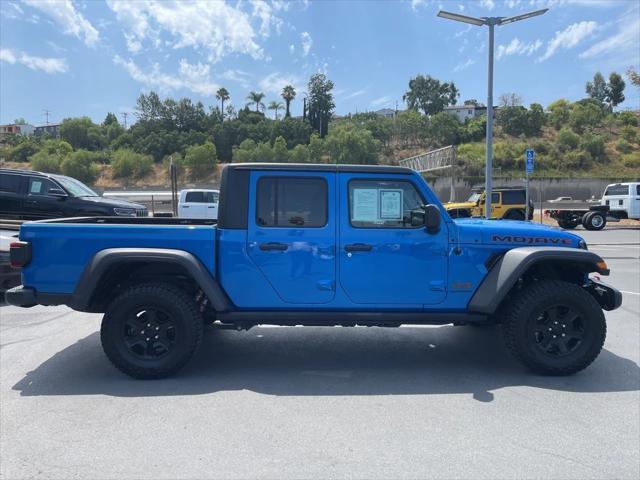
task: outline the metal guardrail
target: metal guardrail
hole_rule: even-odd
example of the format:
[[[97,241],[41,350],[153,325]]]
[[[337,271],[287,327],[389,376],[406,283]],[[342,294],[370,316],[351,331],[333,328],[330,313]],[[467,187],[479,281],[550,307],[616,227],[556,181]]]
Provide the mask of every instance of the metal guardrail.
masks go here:
[[[398,162],[400,166],[407,167],[421,173],[447,168],[451,168],[455,165],[456,157],[456,146],[452,145],[431,151],[401,160]]]

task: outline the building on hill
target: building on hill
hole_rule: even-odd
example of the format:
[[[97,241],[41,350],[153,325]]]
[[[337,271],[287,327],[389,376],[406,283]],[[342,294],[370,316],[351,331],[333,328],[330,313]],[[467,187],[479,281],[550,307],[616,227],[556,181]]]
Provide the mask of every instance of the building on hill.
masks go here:
[[[38,126],[35,129],[34,134],[39,137],[42,136],[47,135],[53,138],[60,138],[60,123],[50,123],[50,124]]]
[[[3,125],[0,125],[0,143],[5,143],[9,137],[13,135],[30,136],[34,134],[35,126],[28,124],[7,124]]]
[[[399,113],[395,110],[390,108],[384,108],[374,112],[377,116],[382,117],[389,118],[393,118]]]
[[[462,123],[469,119],[481,116],[482,115],[486,115],[487,111],[487,106],[475,106],[472,104],[462,105],[450,106],[444,107],[444,112],[453,115]],[[494,119],[498,108],[494,106]]]

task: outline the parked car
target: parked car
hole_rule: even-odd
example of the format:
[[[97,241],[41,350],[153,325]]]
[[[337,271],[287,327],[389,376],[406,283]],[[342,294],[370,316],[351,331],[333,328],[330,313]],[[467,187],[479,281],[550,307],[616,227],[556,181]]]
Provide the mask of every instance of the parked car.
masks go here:
[[[617,222],[623,219],[629,219],[640,220],[640,182],[635,182],[611,184],[607,186],[598,205],[592,206],[587,209],[548,209],[543,213],[555,219],[560,227],[566,229],[573,229],[582,224],[586,230],[601,230],[605,227],[607,222]]]
[[[526,204],[526,189],[519,187],[496,187],[492,189],[491,214],[491,218],[515,220],[525,220]],[[453,202],[445,203],[444,206],[448,213],[454,218],[479,217],[484,215],[485,195],[484,189],[474,189],[469,199],[465,202]],[[530,200],[529,219],[533,218],[534,205]]]
[[[84,216],[110,216],[143,217],[148,215],[147,208],[142,205],[122,200],[110,199],[103,198],[81,182],[71,177],[25,170],[0,169],[0,218],[32,220]]]
[[[555,203],[564,202],[573,201],[573,198],[569,196],[560,196],[556,198],[551,200],[548,200],[548,203]]]
[[[218,220],[219,190],[195,189],[180,190],[179,196],[178,209],[178,216],[182,218],[209,219]]]
[[[219,220],[167,218],[67,219],[25,223],[20,230],[20,242],[11,245],[11,261],[23,267],[23,285],[7,291],[7,302],[22,307],[65,304],[82,312],[104,312],[100,338],[106,355],[118,369],[136,378],[157,378],[171,375],[187,363],[201,343],[204,322],[215,322],[219,328],[248,329],[257,324],[396,327],[402,324],[501,324],[509,350],[527,366],[542,374],[565,375],[584,369],[598,356],[605,339],[606,326],[603,311],[617,309],[623,300],[620,292],[588,275],[592,272],[609,275],[607,264],[578,236],[545,225],[485,219],[451,219],[433,191],[417,172],[402,167],[353,165],[229,164],[222,172]]]

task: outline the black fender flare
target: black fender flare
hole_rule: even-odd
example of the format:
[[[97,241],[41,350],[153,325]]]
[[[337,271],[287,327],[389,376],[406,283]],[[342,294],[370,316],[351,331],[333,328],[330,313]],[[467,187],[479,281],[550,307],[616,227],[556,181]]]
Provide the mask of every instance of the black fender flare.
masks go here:
[[[68,304],[71,308],[81,311],[89,311],[92,296],[103,275],[112,267],[118,264],[140,261],[147,263],[161,263],[177,265],[185,269],[209,299],[216,311],[221,312],[232,310],[232,303],[217,281],[200,261],[192,254],[186,251],[171,249],[141,248],[113,248],[98,251],[85,268],[78,281],[74,292]]]
[[[554,262],[578,267],[586,273],[596,272],[603,275],[609,274],[606,264],[600,256],[587,250],[559,247],[519,247],[507,251],[493,266],[483,280],[469,302],[467,311],[488,314],[493,314],[497,309],[502,301],[523,274],[530,268],[537,263],[550,260]]]

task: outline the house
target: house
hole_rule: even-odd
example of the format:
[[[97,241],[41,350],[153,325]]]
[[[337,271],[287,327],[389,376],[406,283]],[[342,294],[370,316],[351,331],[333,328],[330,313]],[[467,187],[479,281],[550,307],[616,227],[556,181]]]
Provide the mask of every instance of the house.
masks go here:
[[[55,138],[60,138],[60,123],[53,123],[51,124],[43,125],[35,127],[34,135],[39,137],[46,135]]]
[[[393,118],[396,116],[397,112],[396,110],[389,108],[384,108],[374,112],[377,116],[382,117],[389,118]]]
[[[473,118],[478,117],[482,115],[486,115],[487,107],[485,106],[475,106],[472,104],[462,105],[450,106],[444,107],[444,112],[448,113],[455,116],[462,124],[467,120]],[[494,107],[494,116],[497,109],[497,107]]]
[[[8,124],[4,125],[0,125],[0,143],[6,142],[9,136],[15,135],[30,136],[34,134],[35,126],[28,124]]]

